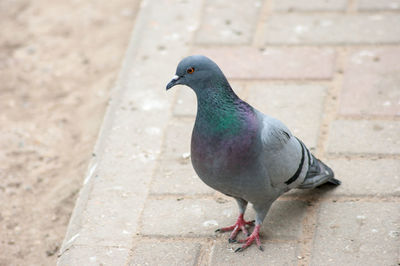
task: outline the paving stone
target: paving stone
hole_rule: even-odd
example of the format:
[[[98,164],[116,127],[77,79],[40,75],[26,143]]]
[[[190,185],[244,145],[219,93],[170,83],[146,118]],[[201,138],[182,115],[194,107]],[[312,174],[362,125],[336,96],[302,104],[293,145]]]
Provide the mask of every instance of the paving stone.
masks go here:
[[[215,235],[214,231],[220,227],[232,225],[236,220],[238,213],[236,203],[233,199],[222,197],[218,200],[210,199],[184,199],[177,197],[178,198],[154,199],[148,200],[143,215],[143,223],[142,234],[147,235],[184,236],[211,236]],[[262,226],[261,233],[268,239],[298,239],[302,232],[302,220],[307,207],[304,202],[296,201],[278,201],[273,205]],[[246,219],[250,220],[254,219],[255,215],[253,208],[249,208],[246,213]]]
[[[307,203],[300,201],[291,201],[279,200],[274,203],[266,217],[263,223],[263,225],[260,231],[263,237],[267,240],[271,239],[290,240],[300,239],[301,238],[303,226],[302,227],[303,220],[307,210]],[[249,217],[254,217],[254,211],[252,210]]]
[[[400,24],[400,14],[356,14],[352,15],[340,14],[287,14],[289,15],[276,14],[269,17],[266,22],[264,37],[264,44],[351,44],[400,43],[400,27],[393,27]]]
[[[101,161],[99,164],[99,170],[106,175],[116,175],[116,172],[125,169],[126,173],[133,170],[142,171],[151,168],[154,164],[161,151],[163,129],[167,124],[167,120],[168,116],[160,115],[156,116],[156,112],[166,113],[165,110],[154,111],[144,114],[138,111],[129,111],[120,109],[115,112],[116,116],[112,124],[109,128],[109,132],[105,135],[102,144],[104,148],[98,155]],[[112,167],[119,164],[119,168]],[[145,115],[147,119],[142,119]]]
[[[383,115],[400,116],[400,75],[400,48],[394,47],[378,48],[352,49],[349,54],[347,63],[345,69],[342,93],[340,99],[340,113],[346,115],[361,115],[365,114],[372,115]]]
[[[148,200],[143,213],[142,230],[142,234],[147,235],[180,236],[213,236],[216,229],[221,226],[220,221],[227,219],[233,221],[236,217],[236,206],[231,202],[227,200],[222,200],[218,202],[213,199],[185,199],[178,197],[177,198],[149,199]]]
[[[337,202],[335,203],[323,203],[318,214],[318,221],[315,234],[311,265],[397,265],[399,256],[400,236],[400,205],[396,202]]]
[[[359,0],[357,4],[359,10],[364,11],[375,11],[380,10],[378,11],[385,10],[400,10],[400,1],[398,0],[378,0],[380,1],[372,0]]]
[[[396,154],[400,154],[400,140],[399,136],[400,128],[400,121],[383,121],[361,120],[336,120],[331,125],[328,140],[328,152],[339,153],[351,153]]]
[[[177,96],[176,101],[173,108],[173,114],[176,116],[195,116],[197,111],[197,102],[195,93],[190,88],[184,87],[180,87],[178,88],[177,89]]]
[[[239,44],[250,43],[256,27],[259,12],[262,5],[262,0],[246,0],[240,1],[208,0],[205,1],[203,17],[198,31],[195,38],[195,42],[199,44]]]
[[[249,86],[249,93],[248,102],[259,110],[282,121],[291,130],[293,134],[302,139],[309,148],[315,148],[317,144],[321,118],[323,110],[323,106],[326,88],[324,86],[316,85],[270,85],[263,83],[254,83]]]
[[[187,87],[178,87],[178,92],[177,99],[174,106],[173,112],[175,116],[195,116],[197,111],[197,102],[195,93],[191,89]],[[237,95],[243,99],[244,98],[245,86],[244,82],[232,81],[231,79],[229,82],[231,86],[234,90]]]
[[[217,63],[228,78],[247,79],[331,79],[334,71],[334,59],[335,55],[334,50],[327,48],[309,48],[303,47],[281,48],[275,48],[271,47],[259,49],[252,47],[225,47],[223,48],[197,48],[194,52],[198,54],[203,54],[211,58]]]
[[[400,195],[400,164],[398,160],[392,159],[378,159],[374,160],[368,159],[346,159],[333,159],[327,160],[327,162],[335,172],[335,176],[342,181],[342,184],[333,190],[332,191],[334,194],[355,195],[385,196]]]
[[[103,176],[102,174],[92,177],[94,180],[90,195],[85,203],[85,209],[81,211],[78,219],[74,220],[73,231],[66,236],[63,249],[67,249],[70,245],[91,245],[114,246],[129,247],[131,236],[137,231],[138,221],[145,202],[145,195],[151,174],[150,172],[146,171],[133,174],[132,173],[119,175],[117,170],[117,176]]]
[[[295,12],[302,11],[345,11],[347,4],[347,0],[275,0],[273,3],[274,9],[278,11],[290,11],[288,12],[297,11]]]
[[[123,248],[113,247],[91,246],[73,246],[64,252],[58,260],[57,266],[74,266],[83,265],[87,266],[110,265],[125,265],[128,260],[129,253],[129,249]]]
[[[199,255],[200,248],[200,244],[195,243],[183,242],[167,242],[155,241],[147,242],[141,241],[140,243],[136,243],[137,247],[134,249],[132,257],[128,265],[132,266],[137,265],[196,265],[196,262]]]
[[[218,242],[213,248],[211,256],[211,265],[298,265],[298,257],[297,259],[298,249],[296,243],[269,242],[262,240],[262,245],[265,251],[261,252],[254,245],[250,247],[244,252],[238,253],[234,253],[234,251],[240,244],[230,244],[226,242]]]
[[[190,161],[189,157],[190,155],[190,149],[191,135],[194,123],[194,121],[189,119],[181,120],[175,119],[170,121],[165,131],[165,138],[163,146],[162,159],[164,160],[168,160],[180,163],[186,163]]]
[[[184,195],[201,194],[214,194],[214,190],[212,189],[202,182],[195,172],[192,166],[189,158],[187,159],[181,163],[172,163],[169,161],[162,161],[160,166],[157,170],[153,178],[151,186],[151,193],[156,194],[180,194]]]

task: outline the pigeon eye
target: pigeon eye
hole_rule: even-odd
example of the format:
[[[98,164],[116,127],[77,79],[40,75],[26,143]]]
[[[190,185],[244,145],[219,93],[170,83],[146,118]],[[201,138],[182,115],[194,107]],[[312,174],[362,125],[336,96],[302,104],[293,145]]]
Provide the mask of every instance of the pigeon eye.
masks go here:
[[[192,67],[189,68],[185,71],[189,74],[190,74],[194,73],[195,69]]]

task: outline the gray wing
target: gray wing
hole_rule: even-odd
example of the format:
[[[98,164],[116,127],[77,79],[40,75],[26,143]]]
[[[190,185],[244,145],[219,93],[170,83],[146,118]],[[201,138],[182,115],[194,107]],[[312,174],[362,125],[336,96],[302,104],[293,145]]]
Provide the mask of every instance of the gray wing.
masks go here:
[[[295,187],[305,189],[314,188],[328,182],[336,185],[340,185],[340,181],[334,178],[334,174],[331,168],[318,159],[314,157],[302,141],[293,136],[286,126],[278,120],[265,115],[262,116],[263,126],[261,133],[261,137],[263,145],[263,158],[265,166],[273,187],[284,189],[290,189]]]
[[[296,188],[305,189],[309,189],[317,187],[323,184],[328,182],[334,185],[340,185],[341,181],[334,178],[334,173],[332,169],[320,160],[316,158],[313,154],[310,153],[303,143],[301,143],[307,151],[309,159],[308,164],[308,170],[304,179],[304,181]]]
[[[287,189],[293,188],[301,184],[304,180],[308,169],[309,153],[307,153],[306,147],[295,137],[283,123],[278,120],[263,114],[262,115],[262,122],[261,139],[263,147],[263,153],[262,160],[271,181],[271,185],[276,188]]]

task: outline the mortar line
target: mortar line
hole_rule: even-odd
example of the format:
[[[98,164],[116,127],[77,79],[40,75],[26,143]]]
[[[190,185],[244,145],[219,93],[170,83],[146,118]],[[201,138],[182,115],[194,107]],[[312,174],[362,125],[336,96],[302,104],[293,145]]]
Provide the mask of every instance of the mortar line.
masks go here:
[[[249,97],[250,90],[249,85],[247,82],[244,82],[244,86],[243,86],[244,88],[242,92],[242,97],[244,101],[247,101]]]
[[[213,244],[216,240],[217,239],[212,239],[208,238],[207,241],[206,241],[202,244],[198,254],[198,259],[196,265],[200,266],[201,265],[211,265],[211,261],[212,257],[211,255]]]
[[[213,241],[211,245],[211,247],[209,253],[208,261],[208,265],[211,265],[212,261],[212,255],[214,254],[216,241]]]
[[[272,77],[266,78],[232,78],[228,77],[229,80],[233,82],[233,81],[247,83],[251,84],[259,82],[262,82],[268,84],[285,84],[283,85],[292,84],[299,84],[299,82],[302,86],[303,84],[307,85],[311,83],[328,85],[327,84],[331,82],[331,77],[321,78],[322,79],[312,78],[276,78]]]
[[[381,201],[387,201],[400,199],[400,193],[398,196],[396,193],[390,194],[381,195],[359,194],[352,195],[342,194],[338,194],[328,195],[313,193],[308,194],[296,195],[285,194],[278,198],[277,201],[301,201],[306,202],[317,198],[321,201],[339,200],[348,201],[362,200]],[[157,200],[174,199],[179,198],[179,200],[198,200],[202,199],[211,200],[221,200],[225,203],[233,204],[233,202],[227,199],[222,198],[216,194],[210,194],[206,195],[202,194],[184,195],[178,194],[164,194],[152,195],[150,194],[148,199]]]
[[[324,14],[330,15],[341,14],[345,14],[346,10],[347,9],[339,10],[325,10],[321,9],[313,10],[308,10],[290,9],[290,8],[286,10],[274,10],[274,13],[278,15],[290,15],[294,14],[299,15],[315,15],[313,14],[320,15],[326,15]]]
[[[196,30],[194,30],[191,34],[190,38],[188,42],[188,49],[187,51],[189,55],[192,54],[193,54],[192,48],[196,45],[196,38],[198,34],[202,27],[202,23],[205,16],[205,12],[207,1],[208,0],[202,0],[202,2],[200,6],[201,11],[200,9],[199,15],[197,18],[197,22],[199,22],[195,25],[197,25]]]
[[[267,43],[263,44],[259,47],[253,46],[249,46],[249,44],[226,44],[210,43],[192,44],[191,51],[201,49],[211,49],[209,48],[218,49],[241,48],[266,48],[264,49],[273,48],[313,48],[317,49],[324,48],[331,48],[331,49],[348,47],[353,48],[369,48],[373,47],[377,48],[381,48],[400,47],[400,42],[379,42],[367,43],[363,42],[357,43],[350,43],[346,42],[340,43],[281,43]]]
[[[316,194],[304,195],[285,195],[280,198],[280,201],[299,201],[306,202],[315,201],[316,198],[320,202],[331,202],[329,201],[338,202],[352,202],[356,201],[363,202],[396,202],[400,201],[400,194],[395,193],[391,194],[392,195],[386,194],[377,195],[367,194],[356,194],[351,195],[347,194],[325,195]]]
[[[229,202],[230,202],[230,200],[226,200],[218,194],[213,192],[205,194],[207,193],[202,194],[198,193],[194,194],[184,194],[178,193],[180,194],[174,193],[154,194],[150,193],[148,198],[153,200],[172,199],[178,198],[179,202],[181,200],[203,199],[213,200],[217,201],[219,200],[224,202],[222,203]]]
[[[358,15],[356,14],[365,15],[381,15],[392,14],[396,15],[400,13],[400,10],[392,9],[394,10],[386,9],[378,9],[374,10],[372,9],[364,10],[360,10],[356,8],[358,7],[346,7],[346,9],[342,10],[296,10],[292,12],[290,11],[281,10],[277,10],[274,12],[275,14],[285,16],[294,14],[299,15],[306,15],[304,16],[311,15]]]
[[[356,153],[336,152],[337,153],[331,152],[327,152],[325,155],[326,158],[333,159],[341,159],[339,158],[346,159],[368,159],[372,160],[389,159],[395,159],[400,160],[400,154],[375,153]]]
[[[202,245],[204,245],[209,241],[220,240],[222,241],[223,234],[205,235],[196,234],[190,235],[175,235],[155,234],[151,234],[153,235],[146,234],[148,235],[143,235],[139,238],[146,240],[144,241],[153,241],[155,240],[165,242],[171,242],[171,243],[175,242],[179,242],[183,241],[193,243],[194,239]]]
[[[327,89],[324,99],[323,109],[323,113],[320,124],[316,150],[317,156],[324,155],[325,151],[325,144],[328,135],[329,125],[334,117],[336,110],[338,95],[338,91],[341,87],[343,71],[343,59],[344,55],[343,51],[339,49],[335,49],[336,56],[334,66],[334,73],[330,85]],[[298,261],[298,265],[308,265],[311,263],[314,240],[314,236],[317,230],[318,212],[323,197],[316,198],[316,195],[311,194],[307,198],[314,203],[307,209],[307,212],[303,220],[303,230],[302,241],[299,246],[299,253],[302,259]]]
[[[346,14],[353,14],[357,13],[358,5],[358,1],[356,0],[346,0],[348,1],[347,5]]]
[[[197,193],[193,194],[175,193],[161,193],[163,194],[150,193],[149,195],[149,199],[155,200],[170,199],[177,199],[177,201],[185,200],[200,199],[204,199],[215,200],[215,198],[214,194],[210,193]]]
[[[247,79],[233,78],[229,78],[230,81],[235,82],[243,82],[247,84],[245,85],[250,85],[255,84],[261,82],[264,84],[269,85],[312,85],[329,86],[331,82],[331,80],[327,78],[328,79],[321,80],[323,79],[270,79],[272,78],[266,79]]]
[[[266,26],[266,22],[270,14],[273,12],[272,7],[272,0],[264,0],[258,15],[258,19],[255,26],[254,35],[252,39],[251,44],[250,46],[255,47],[260,47],[263,45],[262,43],[264,35],[263,34],[264,30]]]
[[[365,114],[360,115],[356,114],[352,115],[348,115],[340,114],[340,113],[336,115],[335,120],[343,119],[344,120],[356,120],[354,121],[362,120],[377,121],[375,120],[386,121],[400,121],[400,115],[376,115],[363,115]]]
[[[322,155],[326,155],[326,149],[329,133],[329,129],[330,125],[334,120],[337,112],[338,106],[338,101],[343,82],[344,66],[344,62],[346,55],[346,48],[338,48],[335,52],[336,55],[335,66],[333,77],[331,84],[331,86],[327,89],[324,101],[324,106],[323,115],[320,127],[318,140],[317,145],[317,151]]]
[[[133,236],[131,242],[131,249],[128,258],[128,262],[132,260],[134,251],[137,247],[139,245],[140,241],[143,237],[141,234],[143,227],[143,213],[147,205],[150,193],[151,186],[153,182],[155,173],[160,166],[161,162],[160,158],[163,153],[162,152],[165,140],[166,132],[166,128],[167,128],[169,124],[171,119],[171,114],[168,122],[165,127],[162,131],[163,133],[161,137],[162,138],[160,150],[161,148],[161,150],[157,157],[155,165],[152,170],[150,176],[150,180],[147,186],[147,194],[146,194],[142,208],[139,213],[138,218],[137,228],[136,231]],[[135,241],[135,237],[140,239],[139,241]]]
[[[310,265],[312,254],[313,244],[313,240],[316,229],[317,218],[317,214],[319,207],[320,203],[318,198],[312,203],[314,204],[309,205],[304,216],[302,223],[303,226],[301,240],[298,247],[299,251],[299,255],[301,258],[301,260],[298,260],[298,265],[304,266],[306,265]]]

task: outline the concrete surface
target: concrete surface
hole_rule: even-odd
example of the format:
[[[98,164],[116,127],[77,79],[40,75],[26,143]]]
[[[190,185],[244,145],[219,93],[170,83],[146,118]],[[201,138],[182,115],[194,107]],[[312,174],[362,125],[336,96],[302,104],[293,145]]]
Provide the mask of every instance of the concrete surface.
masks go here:
[[[400,1],[343,0],[282,1],[276,0],[234,2],[223,0],[215,1],[185,0],[143,1],[117,84],[114,88],[105,120],[59,256],[58,265],[342,265],[398,265],[400,261],[400,65],[399,57],[400,45]],[[228,234],[215,234],[214,229],[236,221],[237,207],[233,200],[210,189],[197,178],[191,167],[189,155],[190,136],[196,110],[195,95],[187,88],[175,88],[166,94],[165,86],[174,74],[177,63],[191,53],[202,53],[214,59],[226,73],[239,95],[261,110],[284,121],[320,157],[330,163],[343,184],[335,190],[324,188],[307,191],[294,190],[281,197],[273,206],[261,229],[264,253],[253,246],[238,255],[232,252],[238,246],[227,242]],[[254,212],[250,207],[245,217],[253,220]]]

